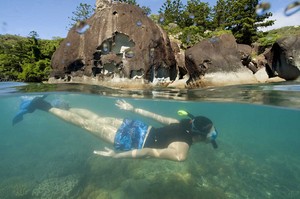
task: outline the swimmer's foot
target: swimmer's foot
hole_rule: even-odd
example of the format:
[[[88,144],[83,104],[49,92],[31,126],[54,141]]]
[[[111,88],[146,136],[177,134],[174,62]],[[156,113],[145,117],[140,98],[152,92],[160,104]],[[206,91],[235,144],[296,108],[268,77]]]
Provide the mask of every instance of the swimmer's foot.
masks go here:
[[[44,99],[46,96],[45,94],[44,96],[32,97],[23,98],[21,102],[19,110],[13,119],[12,124],[14,125],[19,122],[23,120],[23,116],[28,113],[32,113],[33,112],[37,109],[45,111],[48,111],[52,106],[51,104],[44,100]]]

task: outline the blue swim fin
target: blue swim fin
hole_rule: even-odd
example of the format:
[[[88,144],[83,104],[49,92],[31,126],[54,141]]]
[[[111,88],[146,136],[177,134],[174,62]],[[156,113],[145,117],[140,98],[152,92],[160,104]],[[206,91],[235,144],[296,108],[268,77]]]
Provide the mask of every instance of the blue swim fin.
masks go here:
[[[14,125],[18,123],[23,120],[24,113],[25,114],[34,112],[37,108],[42,109],[44,108],[41,108],[41,104],[44,104],[40,102],[44,102],[43,99],[47,96],[45,95],[41,96],[27,97],[24,97],[22,100],[20,104],[19,110],[12,120],[12,124]],[[45,107],[45,109],[47,108],[49,107]],[[47,103],[43,103],[46,104],[47,106]]]

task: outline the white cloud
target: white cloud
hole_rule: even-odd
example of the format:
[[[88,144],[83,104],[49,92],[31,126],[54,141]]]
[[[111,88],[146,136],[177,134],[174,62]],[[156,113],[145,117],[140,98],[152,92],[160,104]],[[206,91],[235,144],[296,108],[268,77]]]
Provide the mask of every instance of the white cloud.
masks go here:
[[[273,16],[268,19],[272,20],[276,20],[273,26],[268,27],[264,28],[261,28],[261,30],[266,31],[273,29],[282,28],[280,27],[289,26],[293,26],[300,25],[300,11],[290,16],[288,16],[284,15],[284,9],[282,9],[275,12],[273,12]]]

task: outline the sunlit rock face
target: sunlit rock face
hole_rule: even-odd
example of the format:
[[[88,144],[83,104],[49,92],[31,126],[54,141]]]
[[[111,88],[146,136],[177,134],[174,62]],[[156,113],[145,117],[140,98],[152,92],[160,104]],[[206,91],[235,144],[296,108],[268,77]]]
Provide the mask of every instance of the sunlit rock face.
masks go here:
[[[286,80],[293,80],[297,79],[300,75],[300,36],[298,35],[294,35],[296,36],[291,36],[280,39],[274,43],[271,49],[265,56],[267,60],[267,69],[269,76],[274,77],[278,76]]]
[[[250,56],[251,50],[248,49],[251,47],[240,46],[236,42],[235,37],[231,34],[225,34],[215,38],[207,39],[201,42],[186,50],[185,54],[186,66],[190,77],[187,83],[192,87],[207,86],[218,86],[235,84],[252,83],[258,83],[252,72],[247,67],[242,64],[243,60],[247,60],[247,57]]]
[[[79,23],[70,30],[67,37],[61,44],[52,57],[52,67],[53,71],[51,75],[52,79],[61,79],[65,81],[72,81],[73,79],[88,78],[101,82],[108,81],[114,79],[142,79],[151,82],[156,79],[165,79],[172,80],[176,79],[178,71],[176,67],[176,62],[169,39],[166,33],[150,19],[144,14],[143,10],[136,6],[122,3],[111,3],[108,1],[102,4],[98,1],[96,13],[89,19],[85,22]]]

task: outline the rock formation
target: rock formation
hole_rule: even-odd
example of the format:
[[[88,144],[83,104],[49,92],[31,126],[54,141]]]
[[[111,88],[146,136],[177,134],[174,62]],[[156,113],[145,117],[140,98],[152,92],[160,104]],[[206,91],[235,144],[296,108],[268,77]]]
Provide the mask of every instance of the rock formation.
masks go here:
[[[67,37],[53,55],[51,64],[53,71],[51,75],[50,82],[55,80],[72,81],[76,80],[87,83],[87,81],[101,82],[102,85],[106,85],[110,82],[116,83],[118,79],[143,79],[152,82],[156,79],[169,80],[175,80],[177,76],[178,71],[176,67],[176,62],[168,36],[163,30],[144,14],[143,10],[139,7],[123,3],[110,3],[110,1],[97,1],[97,10],[93,16],[84,22],[78,22],[69,32]]]
[[[251,54],[256,54],[255,49],[247,45],[237,44],[233,34],[226,34],[201,41],[185,51],[180,48],[173,38],[172,43],[165,31],[146,16],[142,9],[133,5],[105,0],[96,0],[96,13],[86,21],[78,22],[69,32],[67,37],[53,55],[51,63],[53,69],[49,82],[75,82],[91,84],[99,84],[104,86],[124,88],[142,88],[159,85],[180,88],[190,87],[188,88],[240,84],[262,83],[272,81],[294,80],[300,76],[300,57],[299,53],[300,43],[300,36],[284,38],[276,42],[270,50],[252,58]]]
[[[207,86],[216,85],[220,86],[224,85],[246,83],[256,83],[257,81],[253,74],[247,67],[242,64],[243,60],[247,62],[251,53],[251,48],[242,45],[238,45],[235,40],[234,36],[231,34],[225,34],[215,38],[207,39],[201,42],[186,50],[185,56],[186,60],[186,66],[190,77],[187,83],[192,87]]]
[[[284,79],[289,80],[293,80],[297,79],[300,75],[300,36],[298,35],[294,35],[296,36],[291,36],[279,39],[279,40],[274,43],[271,49],[265,56],[267,60],[267,64],[266,65],[269,76],[273,77],[278,76]]]

